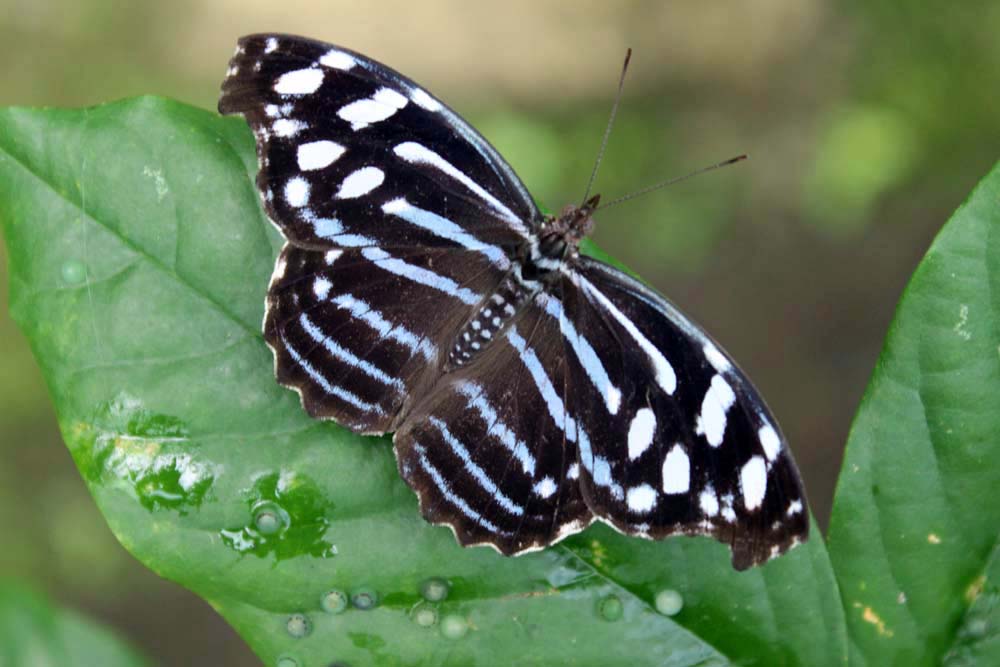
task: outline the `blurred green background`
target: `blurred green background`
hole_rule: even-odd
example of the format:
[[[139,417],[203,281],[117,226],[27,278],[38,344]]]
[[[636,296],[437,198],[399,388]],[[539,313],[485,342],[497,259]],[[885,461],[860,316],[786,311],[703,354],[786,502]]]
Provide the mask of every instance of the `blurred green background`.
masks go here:
[[[709,330],[749,372],[782,423],[807,482],[813,511],[825,527],[846,434],[902,288],[936,231],[1000,155],[1000,4],[995,1],[938,2],[779,0],[715,3],[596,2],[548,3],[509,0],[501,10],[459,2],[312,3],[304,0],[143,3],[6,0],[0,13],[1,104],[81,106],[144,93],[166,95],[211,109],[237,36],[254,31],[296,32],[348,46],[385,62],[416,79],[469,118],[506,156],[538,199],[553,211],[580,199],[601,136],[626,46],[635,50],[622,107],[596,187],[607,199],[746,151],[751,160],[602,212],[594,237],[600,245],[635,269]],[[113,626],[162,665],[257,664],[255,657],[204,602],[145,570],[117,544],[89,497],[60,439],[44,385],[26,344],[6,313],[6,271],[1,272],[0,326],[0,576],[12,576]]]

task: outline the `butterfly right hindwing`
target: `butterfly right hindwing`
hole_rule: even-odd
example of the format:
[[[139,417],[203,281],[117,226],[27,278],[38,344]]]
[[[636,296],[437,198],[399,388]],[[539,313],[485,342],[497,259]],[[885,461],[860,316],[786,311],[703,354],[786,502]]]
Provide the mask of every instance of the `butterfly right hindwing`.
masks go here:
[[[580,449],[583,497],[597,516],[622,531],[657,539],[674,534],[705,534],[730,544],[737,570],[765,561],[808,537],[804,492],[786,444],[769,410],[744,375],[711,339],[655,292],[610,266],[582,257],[563,283],[567,322],[573,322],[573,332],[564,331],[569,355],[575,335],[595,351],[592,363],[603,367],[616,402],[610,405],[586,363],[568,365],[574,390],[569,407],[590,434],[591,450]]]

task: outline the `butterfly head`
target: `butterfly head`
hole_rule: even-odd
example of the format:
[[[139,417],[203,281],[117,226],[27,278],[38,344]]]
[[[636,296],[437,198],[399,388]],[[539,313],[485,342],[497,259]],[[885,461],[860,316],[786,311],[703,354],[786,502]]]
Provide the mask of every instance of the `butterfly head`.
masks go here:
[[[541,258],[560,261],[575,253],[581,240],[591,232],[594,226],[592,215],[600,200],[600,195],[596,195],[588,199],[582,206],[569,205],[564,208],[558,216],[548,216],[544,222],[539,237],[537,252],[532,253],[532,259]]]

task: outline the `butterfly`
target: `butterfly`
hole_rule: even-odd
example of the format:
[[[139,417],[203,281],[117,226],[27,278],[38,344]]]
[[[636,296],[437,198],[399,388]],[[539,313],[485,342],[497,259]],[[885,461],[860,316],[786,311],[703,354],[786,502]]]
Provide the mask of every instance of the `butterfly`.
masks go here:
[[[784,437],[756,389],[714,341],[658,293],[616,268],[580,253],[579,243],[591,229],[598,196],[555,215],[543,215],[511,167],[475,129],[425,89],[386,66],[348,49],[294,35],[264,34],[241,38],[222,86],[219,112],[244,116],[255,134],[260,169],[256,180],[267,215],[287,240],[276,262],[267,293],[264,337],[274,356],[277,381],[298,392],[307,413],[367,435],[392,432],[399,473],[417,494],[422,514],[430,523],[450,526],[461,545],[488,544],[506,556],[543,549],[599,520],[628,535],[657,539],[676,534],[712,536],[729,545],[737,570],[763,563],[807,539],[809,525],[803,486]]]

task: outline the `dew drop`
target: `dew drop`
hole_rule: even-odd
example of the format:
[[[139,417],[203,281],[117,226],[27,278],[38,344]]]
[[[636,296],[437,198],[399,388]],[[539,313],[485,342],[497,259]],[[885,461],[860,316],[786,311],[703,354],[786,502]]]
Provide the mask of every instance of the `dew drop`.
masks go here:
[[[979,639],[985,637],[989,631],[989,622],[984,618],[974,618],[966,623],[965,632],[968,636]]]
[[[375,608],[378,604],[378,594],[373,590],[369,588],[361,588],[352,592],[351,597],[351,602],[356,609],[363,610],[369,610]]]
[[[451,614],[444,616],[441,620],[441,632],[444,637],[453,640],[462,638],[467,634],[469,627],[468,621],[465,617],[458,615]]]
[[[329,613],[336,614],[342,613],[347,608],[349,601],[347,594],[343,591],[336,589],[331,589],[323,594],[321,598],[321,605],[324,610]]]
[[[655,600],[655,606],[658,612],[664,615],[673,616],[680,612],[683,607],[683,597],[678,591],[671,589],[664,589],[657,593]]]
[[[287,655],[279,656],[276,662],[276,667],[299,667],[300,665],[299,661],[295,658]]]
[[[420,587],[420,594],[426,600],[432,602],[438,602],[446,599],[449,593],[450,588],[448,582],[440,578],[435,577],[425,580]]]
[[[64,282],[70,285],[76,285],[82,283],[86,278],[86,268],[83,263],[77,260],[68,260],[61,266],[61,275]]]
[[[418,625],[422,627],[430,627],[436,624],[438,620],[438,612],[431,606],[422,604],[416,607],[411,614],[412,620]]]
[[[612,621],[616,621],[622,618],[624,611],[622,602],[616,595],[607,595],[599,602],[599,610],[600,614],[605,620]]]
[[[253,511],[253,523],[259,533],[266,536],[277,534],[289,525],[289,517],[286,511],[282,507],[275,503],[270,501],[264,501],[254,506]]]
[[[286,622],[286,627],[288,634],[297,639],[308,636],[312,629],[312,624],[309,618],[305,615],[300,613],[290,615]]]

